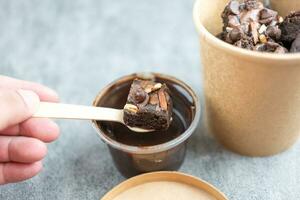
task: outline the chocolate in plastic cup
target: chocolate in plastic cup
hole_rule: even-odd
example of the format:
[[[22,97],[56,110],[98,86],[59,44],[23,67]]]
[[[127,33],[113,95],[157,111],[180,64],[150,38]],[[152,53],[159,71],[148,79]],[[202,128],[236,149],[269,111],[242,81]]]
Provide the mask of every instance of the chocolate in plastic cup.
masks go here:
[[[175,115],[181,117],[175,118],[182,120],[184,127],[183,131],[173,138],[163,142],[159,139],[167,136],[162,133],[155,133],[163,135],[156,135],[153,133],[136,133],[139,134],[154,134],[150,137],[155,141],[148,141],[151,145],[130,144],[127,140],[133,135],[124,130],[120,133],[120,128],[115,127],[125,126],[115,123],[99,122],[93,121],[93,125],[98,134],[101,138],[108,146],[113,160],[116,167],[124,177],[128,177],[147,172],[167,170],[177,170],[181,165],[185,157],[187,143],[187,139],[194,133],[200,118],[200,106],[198,98],[192,89],[183,82],[173,77],[156,73],[142,73],[138,74],[134,74],[122,77],[105,87],[97,96],[93,103],[94,106],[114,107],[115,108],[122,109],[126,102],[127,97],[132,81],[138,77],[151,77],[159,82],[166,83],[170,90],[173,103],[173,124],[179,121],[174,120]],[[145,137],[149,140],[149,135],[140,135],[136,137]],[[156,145],[156,140],[159,141]]]
[[[222,31],[222,24],[221,13],[229,0],[197,0],[194,6],[194,11],[193,15],[195,25],[199,34],[201,49],[201,58],[204,70],[204,82],[206,115],[210,129],[215,136],[224,146],[233,151],[242,154],[252,156],[266,156],[276,154],[285,150],[292,146],[298,140],[300,128],[300,54],[277,54],[256,52],[242,49],[226,43],[214,36]],[[287,10],[294,10],[294,6],[297,0],[274,1],[272,5],[276,5],[276,9],[281,13],[281,9],[280,5],[284,4],[283,13]]]

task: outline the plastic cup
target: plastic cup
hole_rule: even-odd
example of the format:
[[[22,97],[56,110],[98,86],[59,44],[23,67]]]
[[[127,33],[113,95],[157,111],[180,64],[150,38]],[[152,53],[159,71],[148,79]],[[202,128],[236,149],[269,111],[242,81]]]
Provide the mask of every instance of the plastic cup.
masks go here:
[[[93,121],[93,125],[98,134],[101,138],[108,146],[113,160],[116,167],[124,177],[128,177],[147,172],[166,170],[177,170],[184,161],[188,138],[194,133],[199,121],[200,115],[200,107],[198,99],[192,89],[183,82],[173,77],[155,73],[145,74],[134,74],[122,77],[105,87],[97,96],[93,103],[94,106],[114,107],[120,109],[126,104],[126,97],[129,91],[130,85],[135,78],[149,76],[154,77],[157,81],[166,83],[170,89],[173,102],[174,112],[177,112],[181,117],[185,124],[185,129],[180,135],[166,142],[147,146],[133,145],[126,144],[121,141],[114,138],[113,135],[117,134],[118,129],[116,129],[111,132],[106,130],[107,123]],[[112,127],[117,125],[115,124],[111,124]],[[140,134],[150,134],[148,133],[137,133]],[[156,133],[160,135],[164,133]],[[122,103],[116,103],[120,101]],[[124,133],[118,133],[119,135]],[[128,137],[126,135],[121,136]]]

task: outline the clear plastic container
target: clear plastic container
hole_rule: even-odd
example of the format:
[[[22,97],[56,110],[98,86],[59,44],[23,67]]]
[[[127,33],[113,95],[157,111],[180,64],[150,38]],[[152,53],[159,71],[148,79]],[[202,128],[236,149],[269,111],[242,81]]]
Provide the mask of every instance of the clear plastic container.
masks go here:
[[[161,74],[153,73],[145,73],[143,74],[134,74],[122,77],[105,87],[97,96],[93,103],[94,106],[112,107],[122,109],[126,102],[126,98],[131,84],[134,79],[140,77],[151,77],[160,82],[166,83],[170,90],[174,106],[173,119],[172,124],[168,132],[140,133],[135,133],[131,132],[123,125],[113,122],[101,122],[93,121],[93,125],[101,138],[108,146],[115,165],[124,177],[128,177],[147,172],[166,170],[177,170],[181,165],[185,157],[187,143],[187,139],[194,133],[200,118],[200,104],[197,96],[191,88],[183,82],[173,77]]]

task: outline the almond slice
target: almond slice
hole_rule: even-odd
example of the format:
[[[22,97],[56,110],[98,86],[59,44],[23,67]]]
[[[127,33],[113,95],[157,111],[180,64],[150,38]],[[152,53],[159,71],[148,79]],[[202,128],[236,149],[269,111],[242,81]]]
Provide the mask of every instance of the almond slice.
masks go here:
[[[263,24],[260,28],[258,32],[260,33],[258,34],[262,34],[268,29],[266,28],[268,27]]]
[[[158,94],[159,98],[160,107],[164,110],[166,111],[168,107],[166,97],[163,90],[159,90]]]
[[[159,103],[159,98],[157,94],[156,93],[150,96],[150,98],[149,103],[153,105],[158,105]]]
[[[147,93],[151,93],[152,91],[153,85],[149,85],[145,86],[144,92],[145,91]]]
[[[252,33],[254,43],[257,44],[259,40],[258,32],[257,28],[258,30],[258,24],[255,22],[250,22],[251,33]]]
[[[162,84],[161,83],[157,83],[153,86],[152,91],[155,91],[161,88],[162,86]]]
[[[124,106],[124,110],[126,110],[130,112],[137,113],[138,111],[138,107],[132,104],[127,104]]]

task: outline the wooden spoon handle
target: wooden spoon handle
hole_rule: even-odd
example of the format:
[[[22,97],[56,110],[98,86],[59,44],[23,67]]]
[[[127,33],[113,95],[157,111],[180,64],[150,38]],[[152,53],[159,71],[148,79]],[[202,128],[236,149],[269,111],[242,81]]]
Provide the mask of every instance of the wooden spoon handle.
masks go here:
[[[106,121],[110,121],[123,122],[123,110],[108,108],[101,107],[85,106],[80,105],[62,104],[58,103],[40,102],[40,105],[38,111],[32,117],[51,118],[74,119],[95,120]]]

